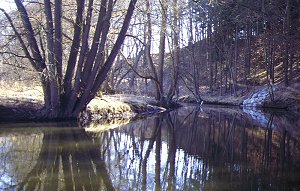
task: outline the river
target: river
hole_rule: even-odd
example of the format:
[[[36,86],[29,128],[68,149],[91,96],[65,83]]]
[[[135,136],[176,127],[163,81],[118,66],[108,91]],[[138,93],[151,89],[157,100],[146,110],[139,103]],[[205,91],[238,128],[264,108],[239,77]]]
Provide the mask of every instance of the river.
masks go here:
[[[265,113],[261,111],[248,109],[243,111],[238,108],[214,107],[200,107],[188,106],[174,111],[132,121],[112,121],[108,124],[95,123],[82,127],[78,126],[77,122],[49,123],[0,123],[0,190],[35,190],[39,191],[58,190],[148,190],[249,190],[253,191],[270,190],[300,190],[300,117],[286,112],[274,111]]]

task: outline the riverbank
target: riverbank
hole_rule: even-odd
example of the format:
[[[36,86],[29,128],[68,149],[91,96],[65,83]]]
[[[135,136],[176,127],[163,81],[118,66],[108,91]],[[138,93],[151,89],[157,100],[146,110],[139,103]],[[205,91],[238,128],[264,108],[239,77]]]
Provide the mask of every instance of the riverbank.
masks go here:
[[[158,102],[153,98],[149,97],[130,95],[119,94],[115,95],[105,95],[101,97],[97,97],[92,100],[88,105],[86,110],[81,113],[80,118],[81,123],[85,124],[90,121],[98,121],[109,120],[117,118],[122,119],[130,119],[141,116],[150,115],[155,113],[159,113],[165,111],[166,109],[158,106]],[[26,88],[18,91],[14,91],[10,90],[6,91],[2,91],[0,98],[0,122],[33,121],[38,121],[45,120],[44,115],[43,104],[43,96],[39,88],[31,89]]]
[[[153,98],[149,97],[123,94],[118,94],[114,95],[105,95],[101,97],[97,97],[89,103],[86,110],[81,114],[80,119],[84,124],[90,121],[109,120],[116,118],[129,119],[136,117],[143,116],[166,111],[166,108],[160,107],[158,102]],[[289,87],[279,86],[272,87],[272,93],[267,86],[258,88],[247,96],[233,97],[235,96],[218,96],[202,95],[202,104],[207,104],[231,106],[238,106],[244,108],[258,107],[261,108],[269,107],[274,108],[278,108],[294,112],[300,113],[300,84],[295,84]],[[22,88],[16,91],[17,90],[8,90],[2,89],[0,97],[0,122],[7,121],[31,121],[43,119],[43,97],[41,88],[37,87],[33,88]],[[196,103],[195,99],[191,96],[183,96],[176,101],[180,103]]]
[[[249,108],[247,109],[256,108],[268,108],[285,110],[296,113],[300,113],[300,83],[295,83],[287,87],[283,84],[272,85],[258,86],[250,90],[247,94],[240,96],[232,96],[228,95],[222,96],[212,96],[208,94],[201,95],[202,100],[201,104],[223,105],[226,106],[239,106],[243,108]],[[191,96],[182,96],[177,100],[181,102],[197,104],[196,99]]]
[[[282,84],[272,85],[260,87],[259,89],[255,91],[247,97],[248,98],[243,101],[243,107],[265,108],[271,108],[282,109],[294,112],[300,113],[300,83],[295,83],[287,87]]]
[[[42,89],[37,87],[38,88],[25,88],[27,87],[19,88],[14,88],[14,90],[3,88],[3,86],[0,90],[1,94],[0,95],[0,122],[11,121],[29,121],[39,119],[41,119],[43,114],[43,102]]]
[[[238,106],[242,105],[243,101],[246,98],[243,96],[238,97],[230,96],[215,96],[203,95],[205,96],[201,96],[202,100],[201,104],[221,105],[232,106]],[[196,103],[196,101],[194,97],[190,96],[183,96],[178,99],[179,102],[190,103]]]
[[[104,95],[101,97],[97,97],[92,100],[88,105],[86,111],[82,112],[80,117],[81,122],[86,123],[90,121],[96,121],[109,120],[117,118],[122,119],[133,119],[131,118],[147,115],[149,115],[166,111],[166,109],[158,106],[158,102],[153,98],[144,96],[140,96],[124,94],[117,94],[113,95]]]

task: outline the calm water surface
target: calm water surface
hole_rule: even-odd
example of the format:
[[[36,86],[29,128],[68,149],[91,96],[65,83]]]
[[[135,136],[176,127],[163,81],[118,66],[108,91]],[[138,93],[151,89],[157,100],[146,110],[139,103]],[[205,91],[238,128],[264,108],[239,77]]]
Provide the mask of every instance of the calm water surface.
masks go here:
[[[186,107],[173,112],[138,120],[132,122],[124,121],[122,125],[117,121],[113,121],[109,124],[94,124],[84,127],[78,127],[76,123],[43,123],[35,124],[29,123],[7,124],[0,124],[0,190],[99,190],[218,190],[251,190],[255,191],[268,190],[300,190],[300,118],[286,113],[273,113],[263,114],[258,111],[248,110],[244,112],[231,108],[205,108]]]

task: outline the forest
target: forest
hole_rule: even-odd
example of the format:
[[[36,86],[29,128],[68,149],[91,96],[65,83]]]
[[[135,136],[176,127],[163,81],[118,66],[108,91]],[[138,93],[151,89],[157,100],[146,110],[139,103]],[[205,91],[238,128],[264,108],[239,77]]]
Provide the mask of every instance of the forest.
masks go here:
[[[300,0],[1,0],[0,7],[0,190],[152,190],[287,190],[300,190],[300,13]]]
[[[200,104],[204,96],[226,96],[241,97],[247,95],[258,87],[275,85],[290,86],[299,83],[300,71],[300,0],[143,0],[128,0],[124,1],[112,0],[65,1],[59,0],[15,0],[10,8],[0,6],[0,79],[2,87],[12,87],[17,84],[23,86],[37,86],[42,87],[47,118],[75,118],[95,96],[105,94],[127,94],[151,96],[167,108],[175,100],[188,95]]]

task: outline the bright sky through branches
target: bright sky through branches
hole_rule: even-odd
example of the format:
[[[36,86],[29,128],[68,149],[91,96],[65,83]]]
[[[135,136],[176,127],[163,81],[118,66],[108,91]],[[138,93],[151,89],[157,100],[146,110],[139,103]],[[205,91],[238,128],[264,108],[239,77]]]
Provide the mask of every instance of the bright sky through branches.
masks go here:
[[[15,5],[14,1],[12,0],[1,0],[0,7],[1,8],[7,11],[14,9]]]

